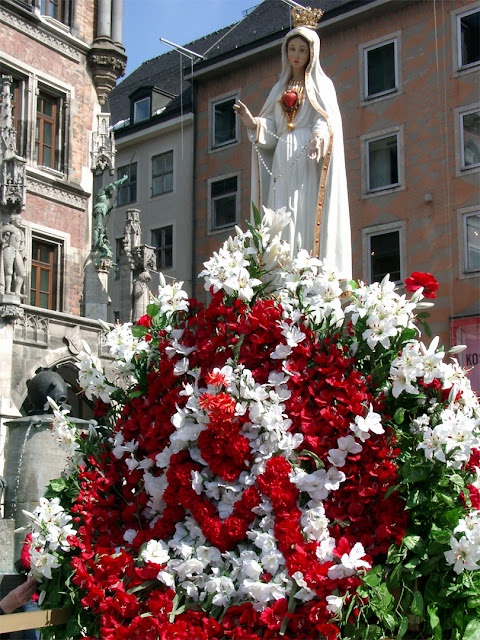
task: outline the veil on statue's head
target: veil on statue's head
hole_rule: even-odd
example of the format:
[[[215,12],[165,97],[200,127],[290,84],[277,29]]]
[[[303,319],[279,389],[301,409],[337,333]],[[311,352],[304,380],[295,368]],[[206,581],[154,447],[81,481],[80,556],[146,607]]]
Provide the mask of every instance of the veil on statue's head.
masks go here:
[[[305,90],[309,100],[315,110],[329,114],[334,129],[338,132],[342,130],[341,118],[334,86],[332,82],[322,69],[320,62],[320,40],[315,30],[304,26],[298,26],[288,32],[285,37],[282,44],[282,69],[279,79],[272,89],[259,115],[265,115],[273,110],[276,101],[281,99],[292,73],[291,65],[288,61],[287,48],[289,40],[297,36],[302,38],[309,44],[310,58],[305,71]]]

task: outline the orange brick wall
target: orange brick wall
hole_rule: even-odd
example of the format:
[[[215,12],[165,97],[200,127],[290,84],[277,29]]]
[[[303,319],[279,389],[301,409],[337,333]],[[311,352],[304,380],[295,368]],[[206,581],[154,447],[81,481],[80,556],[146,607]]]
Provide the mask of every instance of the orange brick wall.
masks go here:
[[[455,150],[459,145],[454,136],[454,109],[478,101],[480,93],[478,72],[454,77],[451,12],[458,8],[473,6],[463,0],[436,3],[422,1],[378,7],[375,14],[358,18],[347,25],[341,22],[321,32],[321,59],[324,70],[334,81],[343,118],[353,246],[354,278],[363,279],[362,228],[389,222],[404,221],[406,226],[405,276],[415,270],[432,272],[440,282],[439,294],[431,316],[432,331],[449,343],[449,316],[479,312],[479,278],[461,279],[458,245],[457,208],[480,203],[479,173],[456,177]],[[198,82],[197,219],[197,272],[203,262],[229,233],[207,236],[207,179],[240,169],[241,174],[242,219],[249,216],[251,147],[242,124],[241,144],[213,154],[205,153],[208,145],[208,99],[241,87],[240,98],[257,114],[280,70],[280,50],[267,53],[238,67]],[[404,144],[405,189],[372,197],[362,198],[362,157],[361,136],[399,125],[403,126]],[[400,31],[400,70],[402,90],[390,98],[361,105],[360,46],[375,39],[389,36]],[[432,203],[424,202],[427,192],[433,195]]]

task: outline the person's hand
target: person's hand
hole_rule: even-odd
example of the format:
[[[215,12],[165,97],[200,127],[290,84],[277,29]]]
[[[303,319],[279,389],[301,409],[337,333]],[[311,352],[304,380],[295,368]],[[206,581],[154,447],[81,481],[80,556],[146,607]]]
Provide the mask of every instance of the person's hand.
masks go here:
[[[11,613],[23,605],[27,604],[31,599],[36,588],[37,582],[35,578],[31,577],[28,580],[11,591],[0,601],[0,608],[7,614]]]
[[[325,140],[320,136],[316,135],[311,137],[308,147],[308,157],[319,162],[325,155],[327,145]]]
[[[239,100],[238,103],[233,105],[233,108],[235,112],[240,118],[245,125],[250,129],[256,129],[257,123],[255,119],[246,105]]]

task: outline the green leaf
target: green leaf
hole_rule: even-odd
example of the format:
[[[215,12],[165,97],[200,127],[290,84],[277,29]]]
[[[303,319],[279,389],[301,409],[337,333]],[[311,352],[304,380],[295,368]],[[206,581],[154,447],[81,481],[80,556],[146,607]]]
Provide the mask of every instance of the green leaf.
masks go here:
[[[425,554],[427,546],[424,540],[420,536],[416,536],[410,535],[405,538],[403,542],[406,547],[412,551],[418,556],[422,556]]]
[[[368,572],[363,578],[363,582],[368,585],[372,587],[378,586],[382,581],[383,578],[382,573],[382,566],[378,565]]]
[[[402,485],[393,485],[388,488],[384,495],[384,500],[385,500],[396,491],[398,491],[401,486]]]
[[[397,425],[401,425],[404,421],[405,413],[406,409],[402,407],[398,407],[395,412],[393,418],[394,420]]]
[[[148,332],[150,330],[146,327],[142,325],[136,325],[131,328],[131,330],[133,337],[137,338],[141,338],[145,336]]]
[[[159,307],[155,304],[152,303],[147,305],[146,311],[148,316],[152,318],[159,314]]]
[[[423,610],[424,606],[423,601],[423,597],[421,593],[419,591],[415,591],[413,597],[413,601],[411,606],[411,610],[414,615],[419,616],[423,616]]]
[[[401,640],[404,636],[408,629],[409,621],[408,622],[408,617],[404,616],[401,619],[401,621],[397,631],[397,635],[396,636],[397,640]]]
[[[261,216],[259,211],[254,202],[252,200],[252,205],[253,215],[256,228],[260,227],[261,223]]]
[[[399,562],[393,570],[389,575],[387,579],[388,585],[390,589],[397,589],[400,585],[400,581],[403,571],[403,565]]]
[[[50,485],[51,490],[57,493],[61,492],[67,488],[67,483],[65,479],[63,478],[58,478],[50,481]]]
[[[433,631],[435,628],[439,627],[440,623],[440,620],[438,616],[438,605],[434,603],[430,603],[427,607],[427,611],[429,616],[430,625]]]
[[[477,620],[471,620],[468,624],[465,630],[462,640],[480,640],[480,620],[476,619]]]

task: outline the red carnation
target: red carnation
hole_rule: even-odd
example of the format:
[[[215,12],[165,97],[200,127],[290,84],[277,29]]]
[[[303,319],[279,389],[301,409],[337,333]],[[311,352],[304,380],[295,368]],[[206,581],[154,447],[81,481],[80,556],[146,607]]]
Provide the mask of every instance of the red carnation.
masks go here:
[[[141,325],[147,327],[145,328],[150,328],[152,324],[152,318],[148,315],[147,314],[138,319],[137,324],[137,325]]]
[[[413,272],[410,277],[405,279],[406,290],[412,292],[416,291],[423,286],[423,295],[427,298],[435,298],[436,294],[435,293],[439,286],[438,282],[432,274],[419,272]]]

